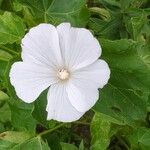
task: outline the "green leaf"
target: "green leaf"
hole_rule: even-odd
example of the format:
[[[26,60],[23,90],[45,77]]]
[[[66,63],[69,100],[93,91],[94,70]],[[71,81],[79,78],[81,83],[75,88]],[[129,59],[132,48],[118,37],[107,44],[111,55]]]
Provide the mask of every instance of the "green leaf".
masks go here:
[[[118,124],[122,124],[135,125],[135,122],[138,121],[145,121],[146,113],[147,115],[146,106],[146,102],[132,91],[123,89],[121,89],[110,84],[109,83],[102,91],[101,89],[100,100],[102,101],[98,101],[94,108],[97,111],[105,114],[116,120],[118,120]],[[129,114],[131,115],[128,115]],[[117,124],[117,121],[116,122]]]
[[[46,127],[48,126],[47,115],[46,109],[47,101],[47,90],[46,90],[43,92],[42,93],[34,103],[34,109],[33,113],[32,113],[34,118],[41,124]]]
[[[0,140],[0,150],[11,150],[11,148],[16,144],[8,141]]]
[[[23,143],[15,145],[11,150],[21,150],[19,149],[23,150],[27,150],[29,149],[36,150],[50,150],[50,147],[49,149],[48,144],[43,141],[42,140],[40,137],[36,137],[34,138],[29,140]]]
[[[11,113],[10,108],[8,104],[8,102],[9,96],[5,93],[2,91],[0,91],[0,115],[1,113],[0,118],[0,123],[4,123],[2,124],[9,122],[10,122],[11,118]],[[3,125],[2,129],[4,127]]]
[[[118,40],[114,41],[106,40],[102,40],[99,42],[101,42],[103,50],[103,57],[109,64],[111,71],[111,78],[110,83],[114,84],[113,85],[123,89],[125,89],[133,91],[138,94],[137,91],[148,92],[149,94],[150,84],[150,75],[149,77],[150,69],[150,51],[149,47],[140,44],[140,43],[132,41],[133,40]]]
[[[32,112],[34,107],[33,104],[27,104],[23,102],[20,100],[15,99],[12,99],[10,100],[11,104],[10,102],[11,114],[11,121],[13,126],[18,130],[23,131],[28,131],[26,130],[34,132],[35,131],[36,123],[35,119],[32,116]]]
[[[4,101],[7,100],[8,97],[6,95],[3,97],[4,99],[0,101],[0,115],[1,113],[0,118],[0,122],[4,123],[9,122],[10,122],[11,118],[11,113],[10,108],[7,102],[8,101]]]
[[[12,55],[7,52],[4,51],[0,49],[0,60],[8,61],[13,58]]]
[[[110,15],[109,11],[103,8],[96,7],[92,7],[88,9],[93,13],[98,14],[103,20],[108,21],[110,20]]]
[[[25,141],[33,136],[33,134],[26,132],[21,132],[11,131],[7,131],[0,134],[0,140],[3,140],[8,141],[14,143],[21,143]]]
[[[150,149],[150,129],[146,128],[141,128],[143,127],[137,129],[136,128],[132,134],[128,136],[129,141],[131,145],[131,148],[134,149],[139,149],[141,148],[142,150],[146,150]]]
[[[47,143],[45,143],[40,137],[36,137],[25,141],[21,143],[16,144],[8,141],[2,140],[0,140],[0,150],[31,150],[29,149],[36,150],[50,150],[50,148],[49,148]]]
[[[50,146],[51,150],[62,150],[62,148],[60,144],[60,137],[55,131],[54,133],[48,134],[44,136],[43,136],[49,145]],[[63,133],[63,132],[62,131],[62,133]]]
[[[0,79],[3,80],[3,77],[5,76],[6,68],[7,70],[9,60],[13,59],[12,58],[12,55],[5,51],[0,49]]]
[[[0,133],[1,133],[5,131],[4,124],[0,122]]]
[[[0,72],[0,79],[3,80],[3,78],[5,75],[7,67],[8,67],[9,61],[10,60],[12,59],[12,55],[7,52],[5,52],[5,51],[0,49],[0,69],[1,67]]]
[[[13,3],[13,10],[16,12],[22,12],[23,18],[27,25],[31,27],[34,26],[36,26],[36,22],[34,20],[35,17],[32,15],[32,13],[28,7],[29,6],[25,6],[25,5],[20,3],[16,0],[14,0]]]
[[[39,23],[42,22],[50,22],[53,24],[58,24],[62,22],[70,22],[74,25],[79,26],[85,26],[85,25],[87,22],[89,17],[89,13],[85,5],[85,0],[60,0],[50,0],[52,1],[46,0],[41,1],[29,0],[18,0],[21,4],[28,7],[31,11],[34,17]]]
[[[150,67],[149,59],[149,49],[146,48],[131,40],[118,40],[114,41],[106,40],[101,40],[103,51],[103,57],[108,63],[110,67],[111,71],[111,75],[109,83],[105,88],[101,90],[100,95],[100,102],[99,100],[95,107],[95,110],[116,119],[124,124],[134,125],[136,120],[145,121],[146,115],[147,114],[146,107],[147,102],[149,94],[150,84]]]
[[[116,0],[98,0],[103,4],[107,4],[118,7],[121,7],[120,3]]]
[[[78,150],[78,149],[75,145],[67,143],[65,143],[61,142],[62,150]]]
[[[79,146],[79,150],[86,150],[84,148],[84,144],[83,140],[82,140]]]
[[[124,4],[125,5],[129,4],[127,5],[134,8],[140,8],[140,7],[148,2],[148,0],[127,0],[127,2],[126,2],[123,0],[121,0],[122,4],[123,5]]]
[[[145,43],[145,41],[150,35],[150,24],[146,14],[144,13],[142,13],[142,14],[136,17],[132,17],[131,20],[131,22],[133,30],[133,34],[134,40],[140,41],[144,41]]]
[[[95,35],[99,35],[97,36],[100,37],[108,39],[120,39],[120,34],[117,34],[116,36],[116,31],[117,33],[121,33],[121,32],[123,29],[123,24],[122,26],[120,11],[117,15],[117,12],[116,14],[112,16],[112,13],[111,16],[112,18],[110,20],[106,21],[99,18],[94,17],[96,16],[90,18],[89,22],[88,26],[89,24],[90,29],[94,31]]]
[[[3,101],[8,100],[9,96],[5,93],[2,91],[0,91],[0,105],[2,100]]]
[[[11,12],[5,12],[4,14],[0,16],[0,44],[5,44],[9,43],[20,42],[25,33],[25,26],[22,20],[22,19],[15,15],[10,13]]]
[[[2,81],[5,75],[5,73],[7,69],[9,63],[7,62],[9,61],[1,60],[0,58],[0,80]]]
[[[110,142],[110,140],[111,136],[115,133],[117,129],[111,129],[111,122],[104,120],[103,119],[103,115],[99,113],[95,113],[95,114],[91,123],[90,130],[91,128],[91,135],[92,137],[91,146],[90,150],[106,150]]]

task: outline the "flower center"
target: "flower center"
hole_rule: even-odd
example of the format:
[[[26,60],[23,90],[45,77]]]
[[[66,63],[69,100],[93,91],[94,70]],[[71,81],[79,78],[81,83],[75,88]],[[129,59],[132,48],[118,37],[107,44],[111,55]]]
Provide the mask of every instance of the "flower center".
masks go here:
[[[68,79],[70,74],[66,69],[61,69],[59,70],[58,71],[57,76],[62,80]]]

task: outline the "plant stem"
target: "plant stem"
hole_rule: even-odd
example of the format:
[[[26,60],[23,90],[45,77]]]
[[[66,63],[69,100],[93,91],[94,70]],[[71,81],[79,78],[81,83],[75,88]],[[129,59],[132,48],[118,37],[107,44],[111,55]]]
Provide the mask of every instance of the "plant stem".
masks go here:
[[[38,134],[38,136],[42,136],[49,133],[53,132],[53,131],[58,129],[66,124],[67,123],[64,123],[60,124],[57,126],[53,128],[42,132]]]
[[[49,133],[53,132],[53,131],[58,129],[67,124],[65,123],[61,123],[63,124],[60,124],[57,126],[51,129],[47,130],[44,131],[38,134],[37,136],[42,136]],[[77,124],[88,125],[89,127],[90,123],[78,121],[72,123]]]

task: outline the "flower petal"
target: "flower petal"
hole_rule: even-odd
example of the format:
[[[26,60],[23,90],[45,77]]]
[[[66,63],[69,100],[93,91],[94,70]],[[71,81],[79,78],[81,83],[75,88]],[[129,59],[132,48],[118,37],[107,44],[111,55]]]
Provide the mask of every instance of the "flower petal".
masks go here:
[[[68,98],[66,91],[66,86],[63,84],[54,84],[56,85],[52,85],[49,90],[48,95],[48,101],[47,108],[48,114],[47,118],[48,120],[52,119],[63,122],[71,122],[79,119],[84,113],[84,112],[82,113],[77,111],[71,104]]]
[[[94,89],[89,87],[84,83],[81,82],[81,83],[77,85],[73,84],[72,83],[68,84],[67,91],[68,96],[71,103],[79,112],[85,112],[87,111],[94,106],[99,97],[99,93],[97,89],[95,87]]]
[[[90,65],[86,67],[80,69],[73,72],[72,76],[74,79],[75,80],[83,80],[87,83],[88,82],[89,87],[102,88],[107,84],[110,77],[110,70],[108,65],[104,60],[98,59],[97,61]]]
[[[30,30],[25,36],[22,40],[22,58],[24,62],[31,62],[36,63],[42,65],[46,65],[55,66],[56,68],[56,64],[58,65],[62,65],[61,51],[60,51],[58,34],[56,29],[53,25],[47,24],[41,24],[37,26],[30,29]]]
[[[37,99],[37,98],[40,94],[43,91],[52,84],[58,82],[57,80],[58,80],[55,76],[55,70],[54,72],[52,68],[45,68],[32,64],[27,64],[23,62],[17,62],[13,64],[10,71],[10,79],[11,83],[14,87],[16,91],[18,97],[24,101],[28,103],[30,103]]]
[[[84,112],[88,110],[92,107],[93,107],[97,100],[98,100],[99,94],[98,90],[96,90],[100,87],[101,88],[107,83],[110,76],[110,71],[108,66],[106,62],[102,60],[97,60],[96,62],[89,66],[75,71],[72,75],[72,78],[69,83],[67,89],[68,96],[71,103],[78,111],[83,112]]]
[[[92,34],[89,30],[82,28],[77,28],[71,27],[69,23],[63,23],[58,26],[57,27],[59,38],[60,43],[60,47],[62,51],[62,56],[65,62],[65,65],[71,69],[73,70],[81,68],[86,66],[92,63],[98,59],[101,54],[101,48],[98,41],[97,40]]]

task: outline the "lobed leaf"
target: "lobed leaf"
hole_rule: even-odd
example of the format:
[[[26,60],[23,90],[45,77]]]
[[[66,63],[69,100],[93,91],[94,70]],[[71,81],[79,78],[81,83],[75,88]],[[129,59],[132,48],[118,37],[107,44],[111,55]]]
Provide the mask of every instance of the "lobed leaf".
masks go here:
[[[74,25],[79,26],[85,26],[86,22],[87,23],[89,16],[88,10],[85,6],[85,0],[60,0],[45,0],[41,1],[31,0],[17,0],[18,2],[27,7],[31,10],[32,14],[37,22],[50,22],[53,24],[58,24],[62,22],[70,22]]]
[[[121,123],[131,125],[135,124],[135,120],[136,121],[140,120],[144,122],[147,114],[147,108],[146,106],[148,102],[149,91],[150,87],[150,64],[148,59],[150,54],[148,49],[131,40],[118,40],[114,41],[106,40],[101,40],[103,51],[103,57],[109,64],[111,71],[111,77],[109,83],[105,88],[100,91],[100,101],[98,101],[94,109],[98,111],[116,119],[120,121]]]
[[[4,14],[2,15],[0,15],[0,44],[4,44],[11,43],[20,42],[25,33],[25,26],[22,20],[22,19],[15,15],[9,12],[4,12]]]

